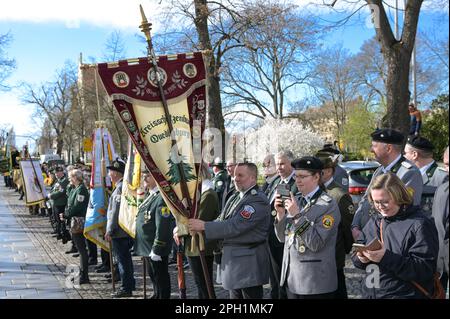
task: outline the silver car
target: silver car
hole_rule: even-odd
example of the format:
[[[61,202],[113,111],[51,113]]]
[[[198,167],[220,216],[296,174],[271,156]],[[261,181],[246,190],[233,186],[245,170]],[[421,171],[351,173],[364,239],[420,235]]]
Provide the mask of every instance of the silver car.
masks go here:
[[[380,165],[377,161],[349,161],[339,163],[339,167],[340,166],[345,169],[348,175],[348,183],[349,187],[348,189],[349,193],[353,200],[356,207],[360,201],[362,197],[365,193],[370,183],[372,176],[374,172]]]

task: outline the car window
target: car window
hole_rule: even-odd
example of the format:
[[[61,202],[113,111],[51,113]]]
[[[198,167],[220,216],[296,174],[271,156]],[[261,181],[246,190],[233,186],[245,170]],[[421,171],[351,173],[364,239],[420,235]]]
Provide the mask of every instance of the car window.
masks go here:
[[[376,168],[366,168],[368,169],[354,170],[350,173],[351,179],[357,183],[365,185],[368,185],[370,182],[372,178],[374,171],[375,173]]]

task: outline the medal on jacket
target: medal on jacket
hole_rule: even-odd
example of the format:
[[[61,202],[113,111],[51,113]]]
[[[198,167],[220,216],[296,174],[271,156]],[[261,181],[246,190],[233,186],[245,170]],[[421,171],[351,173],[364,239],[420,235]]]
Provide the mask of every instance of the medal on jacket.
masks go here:
[[[144,223],[148,223],[149,222],[151,218],[151,214],[147,211],[145,211],[144,214]]]
[[[299,245],[297,249],[299,253],[305,253],[306,249],[306,247],[303,240],[300,237],[299,240]]]

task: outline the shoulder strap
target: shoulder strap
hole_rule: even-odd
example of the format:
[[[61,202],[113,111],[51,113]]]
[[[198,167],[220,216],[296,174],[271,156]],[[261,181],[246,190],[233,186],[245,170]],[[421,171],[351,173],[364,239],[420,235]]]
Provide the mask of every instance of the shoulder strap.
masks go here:
[[[415,281],[411,281],[412,284],[427,297],[427,298],[432,299],[432,296],[420,285],[416,282]]]
[[[435,171],[438,167],[438,166],[435,161],[428,169],[426,172],[426,175],[430,178],[432,177]]]
[[[391,172],[395,174],[397,174],[397,173],[401,166],[404,161],[406,160],[404,156],[401,156],[401,157],[397,162],[391,169]]]

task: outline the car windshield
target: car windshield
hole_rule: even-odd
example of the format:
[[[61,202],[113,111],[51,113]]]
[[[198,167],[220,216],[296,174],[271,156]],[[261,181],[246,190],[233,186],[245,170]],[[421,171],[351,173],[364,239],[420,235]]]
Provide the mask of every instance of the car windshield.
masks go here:
[[[352,179],[356,182],[360,184],[367,185],[370,183],[371,179],[376,168],[366,168],[368,169],[352,170],[350,174]]]

